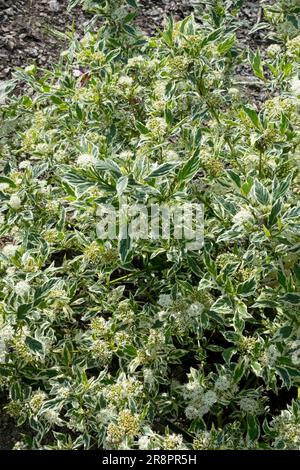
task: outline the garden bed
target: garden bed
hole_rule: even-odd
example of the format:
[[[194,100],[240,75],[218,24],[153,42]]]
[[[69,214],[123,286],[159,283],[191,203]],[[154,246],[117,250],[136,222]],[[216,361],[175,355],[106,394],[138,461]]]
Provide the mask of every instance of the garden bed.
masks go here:
[[[78,7],[67,14],[66,2],[0,1],[2,12],[0,19],[0,79],[7,83],[15,68],[35,64],[52,72],[45,77],[33,67],[17,74],[27,83],[28,96],[13,99],[3,116],[10,127],[0,136],[3,168],[0,193],[3,203],[3,231],[0,240],[2,269],[5,276],[3,295],[5,311],[8,363],[2,366],[10,388],[10,404],[2,394],[0,406],[9,410],[0,416],[0,449],[11,449],[28,427],[16,429],[12,415],[32,424],[33,448],[124,448],[161,448],[165,449],[244,448],[295,448],[299,436],[293,427],[298,419],[297,388],[299,382],[297,316],[300,277],[297,256],[298,184],[297,161],[299,124],[297,116],[298,82],[298,45],[281,32],[276,40],[275,28],[264,22],[263,11],[254,1],[246,1],[237,19],[229,9],[224,17],[211,15],[209,8],[195,11],[196,24],[191,20],[174,27],[171,22],[160,40],[155,39],[156,29],[162,27],[164,14],[173,14],[178,21],[191,12],[190,1],[143,1],[134,24],[153,37],[147,42],[125,25],[118,38],[108,36],[106,45],[89,36],[65,53],[63,68],[52,68],[68,44],[61,34],[49,34],[49,27],[65,32],[73,20],[79,39],[84,34],[82,25],[92,17]],[[149,242],[132,247],[130,237],[116,244],[94,240],[94,205],[114,199],[125,192],[134,202],[142,200],[200,201],[205,205],[207,230],[203,252],[189,253],[181,243],[155,248]],[[16,360],[18,373],[13,375],[10,366]],[[27,235],[19,241],[18,229]],[[143,46],[145,56],[137,55]]]

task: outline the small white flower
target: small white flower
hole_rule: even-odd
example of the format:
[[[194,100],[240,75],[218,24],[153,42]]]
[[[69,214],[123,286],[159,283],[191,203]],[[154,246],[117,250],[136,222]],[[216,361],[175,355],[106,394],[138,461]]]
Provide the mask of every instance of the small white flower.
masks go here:
[[[13,266],[9,266],[6,271],[8,277],[13,276],[15,274],[16,270],[17,269]]]
[[[22,296],[27,294],[30,290],[30,285],[25,281],[19,281],[14,287],[16,294]]]
[[[228,93],[232,99],[236,99],[240,97],[240,91],[239,89],[235,87],[232,87],[228,89]]]
[[[165,437],[164,448],[168,450],[181,450],[185,449],[183,442],[183,436],[178,434],[170,434],[169,436]]]
[[[24,161],[20,162],[19,167],[19,169],[25,169],[31,166],[31,162],[28,160],[22,160]]]
[[[132,151],[125,151],[121,152],[119,156],[120,156],[121,159],[125,160],[129,160],[134,157],[134,155]]]
[[[10,207],[11,207],[16,210],[20,209],[21,205],[21,199],[16,195],[12,195],[10,198],[9,203]]]
[[[128,67],[137,67],[141,65],[145,60],[143,56],[135,56],[137,57],[130,58],[128,61]]]
[[[291,358],[293,363],[293,364],[298,365],[300,364],[300,340],[296,340],[291,343],[291,348],[293,349]]]
[[[82,74],[81,70],[77,69],[74,69],[73,72],[73,76],[76,78],[80,77]]]
[[[216,390],[223,391],[225,391],[229,389],[231,385],[231,384],[229,380],[226,376],[221,376],[216,380],[215,385]]]
[[[214,391],[210,390],[208,390],[208,391],[204,393],[203,398],[203,403],[208,406],[210,407],[211,406],[215,403],[216,403],[218,399],[217,395]]]
[[[41,144],[37,144],[35,148],[35,152],[42,154],[44,154],[48,153],[49,149],[49,145],[45,143],[39,143]]]
[[[268,363],[272,365],[273,364],[275,363],[277,359],[280,355],[280,354],[276,346],[277,345],[270,345],[266,352],[266,358]]]
[[[167,129],[167,124],[164,118],[159,117],[155,117],[150,119],[146,122],[146,127],[155,135],[159,136],[164,135]]]
[[[46,410],[43,414],[43,416],[49,423],[49,424],[61,426],[63,423],[59,416],[59,413],[53,410],[49,409],[50,410]]]
[[[18,250],[18,246],[13,244],[8,244],[3,247],[2,252],[6,257],[10,257],[14,256],[17,250]]]
[[[199,412],[197,408],[194,406],[190,405],[185,409],[185,413],[186,417],[190,420],[192,420],[198,417],[199,416]]]
[[[273,58],[275,58],[280,54],[281,50],[281,46],[277,44],[271,44],[267,49],[267,53],[268,57]]]
[[[232,220],[234,225],[242,225],[247,222],[253,221],[253,217],[250,211],[246,209],[242,208],[233,218]]]
[[[78,156],[77,161],[77,165],[81,167],[86,167],[95,165],[97,160],[96,159],[93,155],[89,154],[82,154]]]
[[[199,302],[195,302],[191,304],[188,309],[188,314],[192,317],[196,317],[200,315],[203,311],[204,310],[204,306]]]
[[[257,400],[254,399],[249,397],[244,397],[240,399],[239,404],[241,410],[248,413],[253,413],[257,412],[258,408],[258,405]]]
[[[0,329],[0,361],[5,360],[6,346],[6,342],[10,340],[13,336],[14,335],[14,331],[11,325],[7,325]]]
[[[21,441],[18,441],[14,444],[13,449],[14,450],[18,451],[26,450],[27,448],[27,446],[25,442]]]
[[[173,150],[167,150],[164,155],[164,156],[167,161],[174,162],[179,160],[179,158],[178,153]]]
[[[171,295],[167,294],[162,294],[159,296],[158,303],[159,305],[163,307],[168,307],[173,304],[172,303]]]
[[[291,80],[290,85],[291,83],[291,92],[294,96],[299,97],[300,95],[300,80],[296,77],[295,77]]]
[[[209,405],[204,403],[200,407],[199,405],[198,412],[198,417],[202,417],[210,411],[210,407]]]
[[[153,89],[156,98],[159,99],[163,99],[165,97],[166,87],[164,82],[160,81],[154,86],[154,91]]]
[[[4,191],[9,188],[9,184],[7,183],[0,183],[0,191]]]
[[[138,446],[140,450],[147,450],[149,448],[150,440],[149,436],[141,436],[138,441]]]
[[[150,368],[146,368],[142,370],[144,371],[143,372],[144,382],[148,384],[148,385],[152,385],[155,381],[155,378],[153,372]]]
[[[123,88],[129,88],[131,87],[133,83],[133,79],[131,77],[124,75],[126,76],[121,76],[118,81],[118,85]]]

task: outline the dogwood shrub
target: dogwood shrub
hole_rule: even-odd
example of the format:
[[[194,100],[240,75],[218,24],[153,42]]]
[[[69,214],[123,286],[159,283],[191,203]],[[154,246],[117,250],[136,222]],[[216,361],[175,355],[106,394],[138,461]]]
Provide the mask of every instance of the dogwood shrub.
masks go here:
[[[177,23],[170,19],[162,32],[155,37],[145,38],[130,25],[135,1],[118,2],[118,17],[110,18],[107,2],[93,2],[104,23],[95,33],[92,26],[82,39],[74,38],[53,70],[39,73],[33,65],[15,75],[27,85],[19,98],[12,93],[2,108],[0,200],[1,219],[0,288],[0,384],[10,394],[7,412],[16,417],[19,425],[27,422],[31,430],[17,446],[38,449],[256,449],[300,449],[300,404],[296,394],[300,379],[300,290],[299,121],[300,91],[299,68],[300,58],[299,35],[270,46],[264,59],[258,50],[246,54],[235,37],[239,24],[235,9],[240,2],[222,2],[223,9],[206,9],[202,25],[191,16]],[[121,194],[129,204],[167,204],[202,203],[205,211],[204,244],[200,250],[188,250],[184,240],[164,239],[131,240],[97,238],[97,209],[101,203],[119,208]],[[247,86],[238,78],[237,67],[246,62],[251,64],[254,78],[269,98],[256,106],[248,96]]]

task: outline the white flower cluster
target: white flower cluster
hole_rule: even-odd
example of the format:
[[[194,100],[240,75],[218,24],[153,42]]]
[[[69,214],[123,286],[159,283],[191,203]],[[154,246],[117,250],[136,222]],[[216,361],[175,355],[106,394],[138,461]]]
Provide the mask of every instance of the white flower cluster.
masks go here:
[[[133,79],[130,77],[126,75],[122,76],[121,76],[118,81],[118,85],[122,88],[128,88],[132,87],[133,83]]]
[[[137,56],[130,58],[128,61],[128,67],[138,67],[142,65],[144,63],[145,59],[143,56]]]
[[[30,286],[28,282],[24,281],[20,281],[14,286],[14,290],[17,295],[23,296],[29,293],[30,289]]]
[[[294,77],[291,81],[290,83],[291,87],[290,89],[292,94],[297,98],[300,98],[300,79],[298,77]]]
[[[289,345],[289,349],[291,350],[291,359],[294,365],[299,366],[300,364],[300,340],[294,340],[296,341],[292,341]]]
[[[97,160],[92,154],[82,154],[80,155],[79,155],[76,162],[79,167],[86,167],[93,166],[96,164]]]
[[[21,205],[21,199],[16,195],[12,195],[9,200],[9,203],[10,207],[16,210],[20,209]]]
[[[183,442],[183,436],[178,434],[171,434],[164,438],[163,448],[167,450],[182,450],[186,449],[186,448]]]
[[[267,49],[267,54],[269,58],[274,59],[281,53],[281,46],[278,44],[271,44]]]
[[[62,426],[63,424],[63,422],[59,415],[60,414],[56,411],[51,409],[47,409],[49,410],[44,411],[42,416],[44,417],[44,418],[49,424],[57,426]]]
[[[0,328],[0,362],[3,361],[4,361],[6,350],[6,342],[10,340],[13,336],[14,334],[14,330],[12,326],[10,325],[5,325],[4,327]]]
[[[153,134],[153,135],[158,137],[163,135],[166,133],[167,127],[167,125],[166,120],[160,117],[155,117],[150,119],[146,122],[146,126]]]
[[[9,258],[14,256],[16,253],[18,249],[18,246],[13,244],[7,244],[2,248],[2,252],[5,256]]]
[[[8,189],[10,188],[8,187],[10,187],[8,183],[0,183],[0,191],[4,191]]]
[[[194,302],[189,306],[187,311],[188,315],[192,318],[197,317],[202,313],[204,309],[204,305],[199,302]]]
[[[297,413],[295,416],[292,412],[290,408],[282,411],[280,415],[274,418],[271,423],[271,426],[276,435],[272,444],[276,448],[283,449],[296,450],[300,450],[300,435],[299,416],[297,419]]]
[[[253,222],[253,216],[250,211],[244,208],[243,208],[235,214],[232,220],[234,225],[236,226],[240,226],[246,224],[244,223]]]
[[[26,169],[30,167],[31,166],[31,162],[28,160],[22,160],[24,161],[20,162],[19,167],[19,169]]]
[[[280,354],[275,344],[271,345],[265,350],[261,359],[262,365],[266,366],[270,366],[274,365],[277,359],[280,355]]]
[[[258,412],[259,406],[257,400],[251,397],[242,397],[239,402],[239,406],[241,410],[247,413],[252,413],[254,414]]]
[[[138,446],[140,450],[145,450],[149,449],[151,441],[151,440],[149,436],[141,436],[138,441]]]
[[[218,396],[215,391],[211,390],[204,391],[203,387],[199,384],[195,382],[189,382],[185,387],[184,393],[183,393],[185,400],[189,402],[189,404],[185,410],[186,417],[191,420],[200,417],[200,418],[210,411],[211,407],[218,401]]]
[[[215,382],[215,389],[218,391],[222,392],[227,391],[231,388],[232,384],[229,378],[225,375],[220,375]]]
[[[160,294],[158,301],[158,304],[163,307],[166,308],[171,306],[173,302],[170,294]]]

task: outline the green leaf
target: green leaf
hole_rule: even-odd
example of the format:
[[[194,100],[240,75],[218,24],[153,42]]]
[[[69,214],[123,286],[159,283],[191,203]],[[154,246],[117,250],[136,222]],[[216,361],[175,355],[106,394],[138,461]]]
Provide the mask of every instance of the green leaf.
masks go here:
[[[44,353],[44,346],[42,342],[30,336],[28,336],[25,338],[25,342],[31,351],[40,355],[43,355]]]
[[[265,235],[267,238],[271,238],[271,233],[268,228],[264,225],[262,227]]]
[[[242,184],[241,189],[241,191],[244,196],[248,196],[249,193],[253,185],[253,179],[252,177],[248,177],[246,182]]]
[[[134,8],[138,8],[138,4],[137,4],[136,0],[126,0],[126,3],[130,6]]]
[[[169,126],[172,125],[173,121],[173,114],[172,112],[168,107],[167,105],[165,108],[165,119],[167,123]]]
[[[241,179],[238,173],[237,173],[232,170],[227,170],[227,173],[231,179],[240,189],[241,186]]]
[[[292,305],[300,305],[300,293],[287,293],[280,297],[280,299],[283,303],[284,302],[288,303]]]
[[[246,106],[243,106],[243,109],[252,122],[256,128],[260,130],[262,126],[258,115],[256,111]]]
[[[177,180],[181,188],[183,186],[195,176],[199,170],[201,165],[201,161],[199,155],[199,148],[197,148],[194,152],[192,156],[184,165],[179,171],[178,173]]]
[[[203,47],[210,43],[211,42],[215,41],[221,34],[223,32],[223,28],[219,28],[217,29],[216,29],[205,38],[203,40],[201,44],[201,47]]]
[[[31,309],[32,309],[33,305],[33,304],[29,303],[31,304],[22,304],[18,306],[17,311],[17,315],[18,319],[22,319],[26,318],[26,316]]]
[[[176,163],[164,163],[157,168],[152,171],[146,178],[146,180],[150,180],[149,179],[158,177],[163,176],[171,172],[178,164]]]
[[[286,194],[290,187],[293,178],[293,174],[291,172],[285,179],[281,179],[279,180],[275,178],[273,182],[272,194],[273,200],[274,201],[276,201],[286,195]]]
[[[215,312],[224,314],[228,314],[232,313],[232,306],[230,300],[227,298],[229,297],[220,297],[220,298],[216,300],[212,306],[210,307],[210,311],[214,311]]]
[[[277,434],[277,431],[270,427],[266,419],[265,419],[262,426],[264,433],[268,436],[272,438],[275,438]]]
[[[237,293],[242,296],[245,297],[252,295],[255,293],[257,286],[256,281],[254,277],[253,277],[244,282],[239,284],[237,289]]]
[[[57,105],[59,105],[64,104],[64,103],[63,99],[56,95],[51,95],[50,98],[53,103]]]
[[[277,222],[279,214],[280,214],[283,206],[282,200],[280,199],[278,199],[273,205],[271,211],[270,216],[269,214],[268,225],[270,226],[274,225]]]
[[[259,439],[260,435],[260,426],[258,421],[256,417],[253,415],[248,414],[247,417],[247,439],[252,442],[256,441]]]
[[[299,265],[295,265],[293,269],[294,273],[295,276],[299,283],[300,281],[300,267]]]
[[[126,237],[126,239],[123,235],[119,242],[119,252],[122,263],[124,263],[128,262],[130,257],[132,245],[132,242],[130,237],[128,233]]]
[[[62,207],[60,217],[57,223],[56,227],[58,231],[59,231],[63,230],[65,223],[66,215],[66,211],[64,207]]]
[[[35,306],[39,304],[42,299],[47,295],[48,295],[51,290],[55,287],[58,281],[58,280],[56,277],[45,282],[42,286],[37,288],[35,292],[34,299],[34,304]]]
[[[96,181],[90,180],[86,177],[82,176],[78,174],[74,171],[71,171],[66,173],[63,178],[66,182],[75,188],[76,195],[80,196],[92,187],[94,187],[97,183]]]
[[[117,49],[115,49],[110,52],[106,55],[106,63],[112,62],[115,59],[120,55],[121,49],[119,48]]]
[[[5,183],[9,185],[10,187],[15,188],[17,187],[15,183],[12,179],[9,178],[4,176],[0,176],[0,183]]]
[[[81,121],[83,120],[83,113],[82,109],[78,103],[76,103],[75,108],[76,114],[78,119]]]
[[[99,169],[110,172],[111,174],[115,176],[120,177],[122,176],[122,172],[119,166],[114,160],[110,159],[107,159],[103,160],[98,160],[95,165],[96,168]]]
[[[293,380],[292,382],[291,368],[292,369],[294,370],[294,374],[298,375],[300,378],[300,371],[296,368],[292,368],[287,366],[281,367],[282,366],[277,366],[276,369],[277,372],[280,376],[284,384],[288,390],[291,388]]]
[[[255,179],[254,184],[254,196],[257,201],[261,204],[264,205],[268,205],[270,197],[269,198],[269,193],[267,189],[259,180]]]
[[[217,243],[224,242],[225,242],[238,239],[242,237],[243,237],[244,234],[242,230],[236,229],[229,229],[231,230],[227,230],[220,235],[217,239]]]
[[[150,134],[150,130],[142,123],[138,121],[136,123],[136,127],[139,131],[140,133],[145,135]]]
[[[282,327],[281,327],[278,332],[277,335],[285,339],[289,338],[291,335],[293,331],[293,327],[290,325],[286,325]]]
[[[217,49],[218,49],[219,54],[224,55],[232,48],[235,43],[236,39],[236,36],[233,34],[218,45]]]
[[[233,379],[235,383],[239,383],[240,379],[241,380],[245,373],[246,369],[246,362],[243,358],[236,366],[233,373]]]
[[[266,81],[266,79],[264,75],[264,72],[261,58],[259,50],[257,50],[257,52],[251,57],[250,61],[254,72],[257,77],[264,81]]]
[[[116,187],[118,196],[121,196],[123,194],[127,187],[128,183],[128,178],[127,176],[123,176],[119,178]]]

